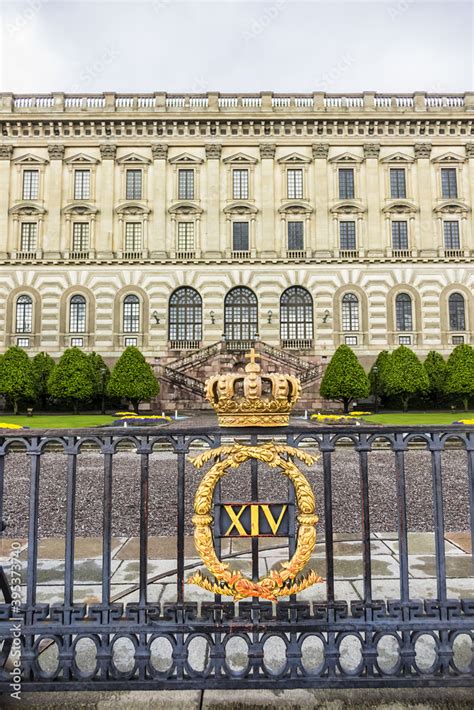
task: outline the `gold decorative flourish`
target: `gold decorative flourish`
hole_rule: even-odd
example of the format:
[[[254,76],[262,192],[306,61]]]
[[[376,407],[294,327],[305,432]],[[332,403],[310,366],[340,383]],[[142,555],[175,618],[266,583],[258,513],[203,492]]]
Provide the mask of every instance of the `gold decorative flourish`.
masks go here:
[[[313,465],[317,459],[303,451],[289,446],[268,442],[255,446],[247,446],[236,443],[207,451],[190,460],[198,470],[211,459],[215,460],[213,466],[205,473],[195,494],[193,523],[196,549],[208,570],[215,576],[213,580],[198,572],[191,576],[187,581],[214,593],[230,596],[237,600],[247,597],[258,597],[274,601],[279,597],[294,594],[322,580],[313,569],[305,575],[297,576],[308,562],[316,542],[316,524],[318,517],[315,513],[315,498],[309,482],[293,461],[292,457],[298,459],[307,465]],[[298,519],[297,543],[295,552],[289,561],[281,563],[281,569],[272,571],[267,575],[254,582],[245,577],[240,571],[231,571],[228,563],[223,563],[216,555],[211,527],[214,489],[219,480],[233,468],[237,468],[249,459],[258,459],[273,468],[280,468],[294,486],[297,506],[299,511]]]

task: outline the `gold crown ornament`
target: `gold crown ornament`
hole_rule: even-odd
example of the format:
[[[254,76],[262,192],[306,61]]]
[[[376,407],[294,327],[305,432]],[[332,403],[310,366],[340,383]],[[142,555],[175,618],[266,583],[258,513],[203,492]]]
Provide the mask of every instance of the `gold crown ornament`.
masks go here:
[[[293,375],[276,373],[262,374],[260,364],[255,360],[261,357],[252,349],[245,356],[249,361],[245,367],[245,373],[219,375],[209,378],[205,384],[206,399],[211,403],[218,417],[219,424],[224,427],[247,427],[251,426],[270,427],[287,426],[289,422],[289,416],[301,392],[301,386],[299,380]]]

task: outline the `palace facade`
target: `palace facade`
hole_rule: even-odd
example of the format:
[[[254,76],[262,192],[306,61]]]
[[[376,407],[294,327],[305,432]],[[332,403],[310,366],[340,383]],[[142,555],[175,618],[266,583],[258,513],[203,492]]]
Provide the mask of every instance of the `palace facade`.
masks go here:
[[[423,356],[432,348],[448,354],[456,343],[474,343],[474,245],[472,208],[474,203],[474,94],[443,96],[421,93],[388,96],[368,92],[360,95],[278,95],[263,91],[260,95],[123,95],[113,94],[74,96],[57,93],[46,96],[0,95],[0,319],[3,350],[16,343],[32,354],[44,350],[56,358],[70,345],[98,352],[113,362],[127,345],[137,345],[169,384],[170,402],[179,392],[191,394],[216,358],[241,351],[257,341],[272,362],[284,362],[308,370],[329,358],[339,344],[348,343],[367,366],[380,350],[407,344]]]

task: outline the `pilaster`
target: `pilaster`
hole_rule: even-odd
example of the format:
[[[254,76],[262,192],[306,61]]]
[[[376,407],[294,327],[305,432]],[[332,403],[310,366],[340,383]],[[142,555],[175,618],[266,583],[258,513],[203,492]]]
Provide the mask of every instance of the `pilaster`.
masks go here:
[[[328,166],[327,161],[329,150],[329,144],[320,143],[312,145],[312,151],[314,162],[314,171],[315,187],[314,191],[315,217],[315,228],[311,246],[312,250],[318,252],[318,256],[324,255],[329,256],[331,251],[331,246],[329,240],[330,229],[329,224]]]
[[[8,246],[9,234],[9,214],[8,212],[10,200],[10,177],[11,159],[13,152],[13,146],[9,145],[2,145],[0,148],[0,258],[5,258],[9,250]]]
[[[430,159],[432,147],[430,143],[415,143],[414,148],[414,153],[416,161],[416,169],[417,173],[415,183],[418,187],[419,217],[419,247],[423,256],[436,256],[439,248],[441,244],[434,228],[433,213],[433,199],[431,185],[432,177]]]
[[[103,144],[99,147],[102,161],[100,167],[100,178],[98,174],[98,180],[99,194],[98,198],[101,206],[100,223],[100,238],[97,239],[97,243],[101,245],[101,250],[98,255],[104,258],[110,257],[114,251],[118,251],[122,249],[121,239],[123,235],[114,235],[114,228],[115,174],[115,162],[117,147],[112,144]]]
[[[379,164],[380,144],[374,143],[366,143],[364,147],[366,182],[367,224],[367,243],[364,245],[358,242],[358,248],[364,248],[364,251],[376,250],[380,250],[380,245],[382,238],[382,233],[380,215],[380,208],[381,202],[380,197]]]
[[[276,252],[275,235],[277,234],[276,225],[276,218],[278,214],[275,209],[274,182],[275,178],[274,167],[274,160],[276,152],[276,144],[260,144],[261,170],[261,243],[258,250],[265,256],[274,256]]]
[[[163,258],[171,251],[171,247],[167,243],[167,165],[168,145],[164,144],[156,144],[151,147],[153,160],[153,189],[152,198],[153,208],[152,223],[153,227],[150,231],[150,240],[149,247],[152,257],[159,258]]]
[[[46,227],[43,234],[43,244],[38,246],[46,256],[54,257],[60,255],[61,249],[61,218],[62,196],[62,176],[63,162],[65,151],[65,145],[55,144],[48,146],[48,152],[50,160],[50,164],[47,173],[47,190],[44,191],[47,196],[47,214]]]
[[[205,146],[207,175],[207,191],[205,196],[205,200],[207,207],[206,213],[207,221],[207,226],[205,241],[201,240],[201,247],[208,258],[217,258],[221,256],[220,222],[220,161],[222,150],[222,145],[213,143]]]

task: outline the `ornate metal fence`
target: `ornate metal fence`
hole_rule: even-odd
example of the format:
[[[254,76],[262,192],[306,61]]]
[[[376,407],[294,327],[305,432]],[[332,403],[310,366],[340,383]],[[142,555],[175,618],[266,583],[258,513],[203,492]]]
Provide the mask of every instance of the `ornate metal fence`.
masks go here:
[[[443,483],[443,457],[453,449],[465,450],[465,470],[459,470],[472,539],[474,535],[474,429],[454,426],[442,428],[311,427],[303,425],[282,430],[229,430],[189,428],[152,429],[148,428],[99,430],[2,432],[0,439],[0,517],[2,513],[5,477],[16,456],[28,456],[30,461],[25,595],[20,609],[12,609],[8,568],[0,576],[5,598],[0,607],[0,690],[11,693],[11,651],[16,629],[20,629],[23,690],[112,689],[258,688],[474,685],[474,590],[465,598],[449,598],[446,571]],[[185,584],[188,573],[184,545],[190,522],[187,459],[191,451],[216,448],[234,440],[252,446],[272,440],[297,449],[319,451],[322,490],[315,490],[318,511],[325,518],[317,533],[324,541],[326,567],[324,593],[315,596],[294,594],[276,602],[256,597],[234,601]],[[139,498],[129,501],[139,509],[139,544],[138,601],[120,604],[111,593],[113,516],[113,472],[118,448],[126,446],[139,456]],[[410,588],[405,460],[415,446],[428,452],[432,490],[431,505],[435,538],[437,591],[433,598],[413,598]],[[37,602],[39,536],[39,501],[42,490],[42,466],[47,448],[55,447],[64,456],[65,518],[63,603]],[[78,602],[75,593],[75,562],[76,509],[81,492],[77,463],[90,450],[103,459],[101,603]],[[163,604],[149,600],[148,542],[150,536],[149,483],[155,452],[168,461],[174,459],[173,483],[175,487],[176,531],[176,583],[174,600]],[[346,494],[360,500],[360,523],[363,563],[362,600],[338,599],[334,562],[334,491],[333,458],[343,445],[353,452],[357,487]],[[393,463],[394,493],[393,505],[399,551],[399,589],[393,598],[374,598],[371,551],[370,456],[380,450],[388,452]],[[285,482],[286,498],[278,497],[270,522],[286,508],[290,513],[281,532],[288,536],[288,555],[293,555],[296,546],[295,493],[290,482]],[[262,463],[253,459],[248,465],[249,502],[273,503],[261,500]],[[222,555],[223,519],[219,506],[230,499],[216,484],[214,542],[217,555]],[[262,538],[254,534],[250,541],[251,581],[258,581]],[[92,666],[86,672],[77,660],[80,639],[87,639],[94,650]],[[117,660],[117,651],[123,638],[133,647],[132,666],[125,671]],[[429,667],[419,661],[420,640],[430,638],[435,654]],[[458,638],[470,639],[470,658],[459,663],[455,650]],[[229,661],[228,644],[237,637],[241,645],[240,667]],[[280,666],[269,664],[266,649],[274,642],[283,649]],[[152,647],[169,648],[168,666],[154,663]],[[387,638],[393,644],[392,663],[382,662],[380,649]],[[54,645],[55,667],[43,667],[41,655]],[[347,665],[344,650],[349,642],[357,647],[356,662]],[[319,655],[307,654],[306,649],[319,647]]]

